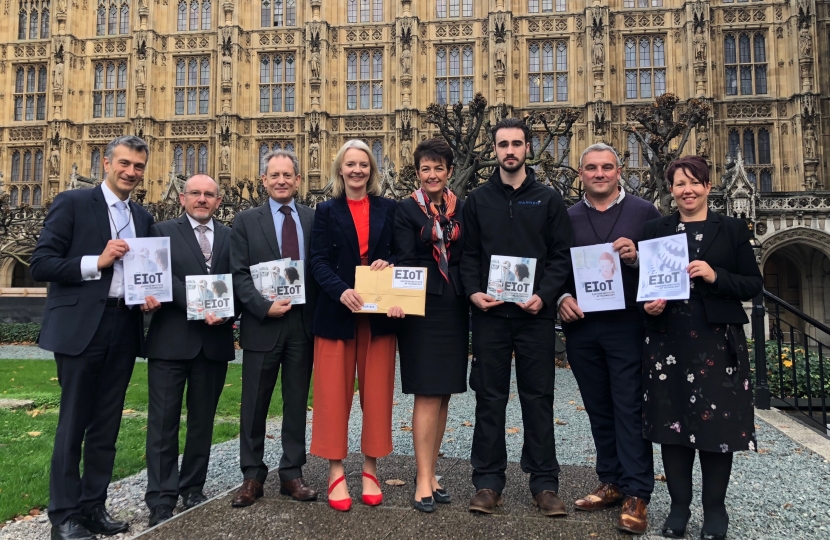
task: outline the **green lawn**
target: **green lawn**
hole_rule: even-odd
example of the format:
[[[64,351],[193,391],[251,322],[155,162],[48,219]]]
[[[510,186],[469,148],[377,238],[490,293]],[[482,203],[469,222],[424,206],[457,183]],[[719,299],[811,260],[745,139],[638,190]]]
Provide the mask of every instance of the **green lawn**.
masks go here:
[[[13,360],[0,360],[0,397],[33,399],[36,403],[37,412],[0,410],[0,516],[0,520],[6,520],[35,508],[45,508],[48,504],[48,489],[49,467],[55,430],[57,425],[60,388],[57,381],[55,361]],[[145,468],[146,419],[141,415],[147,411],[147,363],[136,363],[123,409],[132,411],[123,418],[117,444],[114,480],[131,475]],[[241,399],[241,365],[230,364],[225,387],[219,403],[213,437],[214,444],[237,437],[239,428],[238,418]],[[272,416],[282,415],[281,387],[279,381],[268,412]],[[180,451],[184,449],[185,423],[181,422]]]

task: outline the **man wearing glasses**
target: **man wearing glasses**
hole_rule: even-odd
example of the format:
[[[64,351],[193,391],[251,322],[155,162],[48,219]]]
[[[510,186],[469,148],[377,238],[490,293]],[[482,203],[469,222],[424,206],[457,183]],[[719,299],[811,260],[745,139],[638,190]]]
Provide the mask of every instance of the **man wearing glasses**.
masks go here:
[[[179,197],[185,212],[181,217],[156,224],[151,229],[151,236],[170,237],[173,292],[173,302],[164,304],[152,319],[147,337],[149,402],[146,455],[148,482],[145,500],[151,512],[148,525],[153,526],[170,518],[180,495],[183,508],[188,509],[206,500],[203,490],[207,472],[215,413],[225,381],[228,362],[234,359],[233,318],[226,319],[218,318],[208,311],[204,320],[187,320],[186,275],[230,274],[230,229],[212,218],[222,201],[217,183],[207,175],[196,175],[186,181],[184,191]],[[181,468],[177,467],[179,454],[178,435],[185,384],[187,388],[187,436]]]

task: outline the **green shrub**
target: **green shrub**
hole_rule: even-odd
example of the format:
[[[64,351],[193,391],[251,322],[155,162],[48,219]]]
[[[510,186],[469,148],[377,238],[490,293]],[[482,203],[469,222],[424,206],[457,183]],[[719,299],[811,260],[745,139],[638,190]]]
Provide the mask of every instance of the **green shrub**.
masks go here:
[[[765,343],[768,383],[771,393],[776,396],[783,393],[780,397],[787,398],[805,398],[809,397],[818,398],[822,397],[821,373],[817,351],[811,350],[809,354],[809,369],[810,397],[807,390],[807,360],[805,356],[803,347],[797,346],[792,350],[786,343],[782,343],[780,365],[778,355],[778,343],[772,340]],[[823,397],[830,397],[830,355],[823,354],[824,362],[824,380]],[[754,353],[750,342],[750,361],[754,366]],[[793,374],[795,370],[796,386],[795,392],[793,385]]]
[[[40,324],[36,323],[0,323],[0,343],[9,343],[36,342],[40,331]]]

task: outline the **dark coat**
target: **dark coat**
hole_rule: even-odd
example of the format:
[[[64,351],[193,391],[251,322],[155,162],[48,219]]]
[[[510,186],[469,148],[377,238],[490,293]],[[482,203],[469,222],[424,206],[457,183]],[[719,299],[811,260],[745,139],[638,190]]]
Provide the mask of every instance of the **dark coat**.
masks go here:
[[[153,315],[147,337],[147,354],[149,358],[167,360],[189,360],[195,358],[202,349],[209,360],[230,361],[235,358],[233,339],[233,318],[221,325],[209,326],[203,321],[187,321],[186,275],[230,274],[230,243],[231,229],[214,220],[214,238],[210,272],[207,271],[205,260],[194,231],[186,215],[156,224],[151,227],[151,237],[170,237],[170,247],[173,293],[173,302],[167,302]],[[235,308],[239,311],[239,302],[235,300]]]
[[[111,238],[110,219],[102,188],[98,185],[93,189],[64,191],[56,196],[49,210],[39,240],[30,260],[30,268],[33,280],[50,283],[40,334],[38,341],[41,348],[61,354],[74,356],[84,351],[90,342],[103,316],[113,274],[113,267],[103,269],[99,280],[83,281],[81,273],[81,257],[86,256],[100,256]],[[149,237],[153,218],[144,208],[130,200],[129,206],[134,222],[136,237]],[[143,314],[139,310],[135,331],[139,333],[140,350],[135,352],[137,356],[144,356]]]
[[[410,197],[400,201],[395,214],[395,236],[394,240],[396,256],[398,266],[427,267],[427,294],[441,295],[447,283],[440,273],[437,262],[433,255],[433,248],[431,240],[432,228],[425,230],[425,225],[432,222],[421,209],[416,200]],[[448,253],[449,276],[456,295],[464,295],[464,291],[460,276],[460,262],[464,239],[463,234],[464,228],[462,220],[464,201],[458,199],[454,217],[459,222],[462,233],[460,238],[451,244]]]
[[[261,352],[271,351],[276,345],[283,325],[283,319],[266,316],[273,302],[263,299],[255,287],[250,272],[250,266],[259,263],[282,259],[270,205],[267,201],[264,205],[243,211],[235,217],[232,228],[230,257],[235,297],[240,302],[241,320],[240,344],[243,349]],[[318,294],[318,288],[310,269],[309,257],[315,210],[295,202],[303,231],[305,256],[306,304],[301,306],[303,313],[303,324],[308,338],[311,339],[312,317]],[[300,305],[291,307],[296,310]]]
[[[313,228],[310,260],[312,271],[322,291],[315,309],[313,331],[314,335],[329,339],[347,340],[355,337],[355,315],[339,301],[343,292],[355,286],[355,268],[361,264],[357,231],[345,197],[340,197],[317,204]],[[395,213],[397,202],[387,198],[370,195],[369,262],[382,259],[394,265],[396,260],[393,254],[393,237]],[[396,333],[396,323],[384,315],[370,316],[372,335],[384,335]]]
[[[749,321],[741,302],[754,298],[763,289],[763,279],[750,242],[751,234],[745,221],[716,213],[709,210],[703,232],[703,242],[698,259],[707,262],[718,275],[714,284],[708,284],[701,278],[693,278],[695,290],[699,292],[702,298],[708,322],[712,324],[745,324]],[[646,240],[677,234],[677,226],[679,222],[679,212],[647,222],[644,227],[642,239]],[[648,328],[659,331],[664,328],[665,311],[656,317],[645,314]]]

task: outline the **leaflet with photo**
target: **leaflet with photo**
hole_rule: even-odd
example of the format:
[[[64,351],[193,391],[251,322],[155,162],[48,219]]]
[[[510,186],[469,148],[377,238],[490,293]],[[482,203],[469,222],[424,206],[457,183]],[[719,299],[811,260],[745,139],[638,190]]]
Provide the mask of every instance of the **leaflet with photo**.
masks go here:
[[[272,301],[277,300],[290,299],[292,304],[305,304],[306,300],[305,291],[304,261],[295,261],[288,258],[251,265],[251,273],[255,286],[264,299]]]
[[[145,296],[152,296],[160,302],[169,302],[173,301],[172,288],[172,278],[170,252],[170,239],[166,237],[149,237],[145,238],[131,238],[125,239],[130,248],[123,257],[125,293],[125,304],[130,305],[140,305],[145,303]]]
[[[637,301],[651,301],[659,299],[672,300],[685,300],[689,298],[690,290],[690,280],[686,269],[689,264],[689,254],[687,238],[685,234],[676,235],[641,241],[638,243],[640,267],[639,282]]]
[[[571,248],[572,265],[576,290],[576,298],[579,308],[584,312],[594,312],[625,309],[625,302],[620,260],[618,252],[614,251],[612,243],[594,245]]]
[[[207,314],[211,313],[218,318],[234,317],[233,283],[231,274],[218,274],[216,275],[202,275],[186,276],[187,320],[204,320]]]
[[[526,302],[532,298],[536,263],[536,259],[506,256],[492,255],[490,265],[488,280],[487,294],[498,300],[506,302],[521,303]]]

